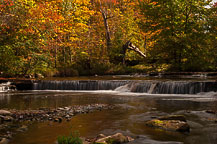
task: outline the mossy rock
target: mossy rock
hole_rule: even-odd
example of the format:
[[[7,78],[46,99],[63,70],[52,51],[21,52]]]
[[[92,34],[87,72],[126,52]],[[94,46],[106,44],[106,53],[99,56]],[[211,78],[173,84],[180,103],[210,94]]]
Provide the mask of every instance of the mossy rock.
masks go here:
[[[163,120],[156,119],[148,121],[146,123],[147,126],[155,128],[158,128],[169,131],[187,132],[191,131],[190,130],[190,126],[187,124],[188,123],[183,121],[177,120]]]

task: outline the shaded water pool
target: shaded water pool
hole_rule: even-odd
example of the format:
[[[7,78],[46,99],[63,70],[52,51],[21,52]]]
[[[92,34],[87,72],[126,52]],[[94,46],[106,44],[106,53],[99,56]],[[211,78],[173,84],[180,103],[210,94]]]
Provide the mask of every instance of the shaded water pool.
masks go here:
[[[215,93],[207,93],[195,95],[155,94],[133,93],[109,91],[19,91],[21,92],[0,93],[0,109],[37,109],[43,107],[49,107],[54,108],[75,105],[80,105],[100,103],[109,104],[114,104],[117,106],[112,110],[104,110],[86,114],[76,115],[69,121],[63,121],[62,123],[46,122],[36,122],[29,126],[28,131],[17,133],[9,143],[12,144],[54,144],[59,135],[67,135],[71,132],[78,131],[82,137],[88,138],[92,138],[101,133],[109,135],[120,132],[135,138],[134,144],[157,143],[181,143],[192,144],[196,143],[205,144],[215,144],[217,140],[217,123],[212,120],[217,118],[215,114],[206,113],[205,110],[217,110],[217,97]],[[158,129],[153,129],[145,126],[145,121],[149,120],[154,117],[168,115],[170,114],[181,114],[185,115],[191,128],[190,133],[183,133],[163,131]]]

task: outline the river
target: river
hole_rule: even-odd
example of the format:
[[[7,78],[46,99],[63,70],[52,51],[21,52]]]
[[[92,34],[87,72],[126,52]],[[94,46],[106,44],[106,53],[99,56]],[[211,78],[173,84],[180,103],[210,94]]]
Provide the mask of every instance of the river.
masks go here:
[[[135,141],[131,142],[133,144],[157,144],[166,143],[205,144],[215,144],[217,140],[217,129],[216,114],[207,113],[206,110],[210,110],[217,111],[217,93],[215,91],[215,81],[195,81],[180,81],[170,81],[166,81],[168,88],[177,90],[166,90],[165,83],[157,81],[149,81],[121,80],[109,81],[105,80],[101,81],[95,80],[88,81],[90,80],[77,81],[79,80],[57,81],[47,81],[35,82],[33,90],[16,91],[14,92],[0,93],[0,109],[16,109],[20,110],[33,109],[37,109],[43,107],[55,108],[76,105],[94,104],[98,103],[107,104],[114,104],[115,108],[111,110],[105,110],[84,114],[74,116],[70,121],[63,120],[62,124],[48,121],[46,122],[35,122],[29,126],[27,131],[17,133],[8,144],[54,144],[60,135],[67,135],[71,132],[78,131],[81,137],[90,138],[96,137],[98,134],[102,133],[106,135],[110,135],[119,132],[135,138]],[[188,133],[173,132],[150,128],[144,125],[146,121],[159,116],[171,115],[172,114],[180,114],[185,116],[190,127],[190,132]],[[179,88],[174,86],[179,84]],[[145,89],[141,90],[141,85]],[[74,89],[70,90],[72,85]],[[150,83],[147,85],[143,83]],[[180,91],[178,93],[174,91]],[[164,89],[163,91],[159,89]]]

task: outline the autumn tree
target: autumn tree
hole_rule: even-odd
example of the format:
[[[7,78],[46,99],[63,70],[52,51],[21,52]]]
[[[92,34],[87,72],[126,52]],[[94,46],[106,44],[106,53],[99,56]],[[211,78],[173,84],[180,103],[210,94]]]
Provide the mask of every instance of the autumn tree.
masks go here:
[[[43,61],[43,57],[41,57],[41,52],[38,46],[37,36],[29,27],[29,10],[33,7],[34,3],[34,1],[28,1],[16,0],[18,1],[3,0],[1,6],[1,24],[2,28],[0,41],[1,45],[1,71],[5,72],[5,74],[10,75],[24,75],[35,70],[38,66],[40,67]]]
[[[204,65],[208,64],[207,58],[209,57],[209,35],[212,33],[208,30],[210,26],[209,17],[213,12],[210,8],[206,7],[211,4],[211,1],[205,1],[207,0],[200,1],[196,0],[190,1],[186,0],[180,1],[177,0],[167,1],[166,0],[158,1],[153,0],[149,2],[144,2],[140,1],[141,14],[143,14],[146,19],[142,25],[144,30],[150,30],[156,34],[151,38],[157,41],[150,52],[152,57],[158,61],[165,62],[171,64],[171,68],[175,70],[198,70]]]

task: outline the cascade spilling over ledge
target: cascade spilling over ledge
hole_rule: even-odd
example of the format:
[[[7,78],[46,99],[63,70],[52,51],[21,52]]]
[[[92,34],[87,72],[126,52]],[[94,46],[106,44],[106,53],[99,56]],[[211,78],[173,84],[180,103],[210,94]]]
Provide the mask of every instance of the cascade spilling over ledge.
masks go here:
[[[213,81],[201,81],[197,82],[191,81],[147,81],[140,80],[142,81],[126,80],[87,80],[57,81],[53,81],[45,80],[43,81],[35,81],[32,85],[32,90],[80,90],[78,91],[87,90],[112,90],[126,92],[148,93],[153,94],[196,94],[202,92],[204,92],[217,91],[217,82]]]

